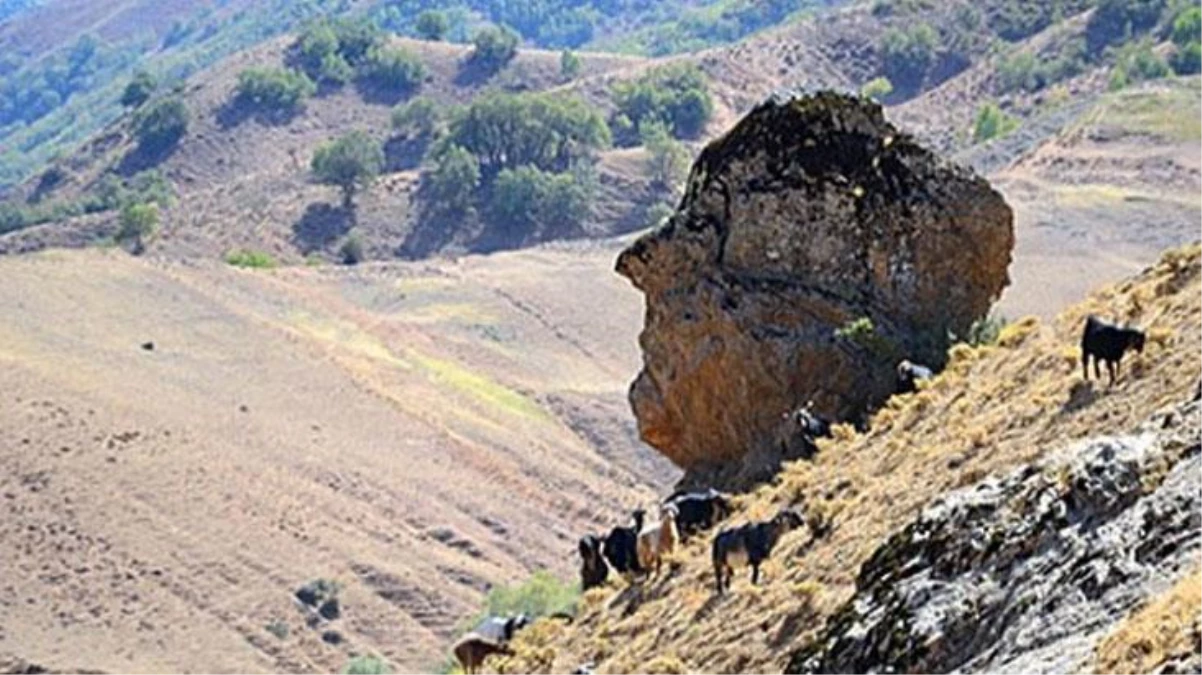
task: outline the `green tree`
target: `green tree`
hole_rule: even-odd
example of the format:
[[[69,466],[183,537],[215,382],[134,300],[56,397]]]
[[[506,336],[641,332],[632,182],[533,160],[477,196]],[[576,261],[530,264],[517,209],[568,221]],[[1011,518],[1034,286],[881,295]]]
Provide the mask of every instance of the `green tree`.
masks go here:
[[[156,79],[147,71],[140,70],[133,77],[123,91],[120,101],[121,105],[128,108],[136,108],[147,102],[157,87]]]
[[[637,131],[646,121],[658,119],[668,125],[677,138],[693,138],[700,134],[712,114],[713,105],[705,76],[695,64],[680,63],[654,69],[636,80],[618,83],[613,87],[614,100],[618,109],[613,130],[621,144],[630,145],[638,142]],[[616,124],[624,117],[630,124]]]
[[[352,131],[318,148],[313,157],[311,164],[312,173],[318,182],[339,187],[343,195],[343,206],[349,209],[353,207],[353,198],[356,192],[370,186],[383,168],[384,157],[381,145],[363,131]]]
[[[924,23],[918,23],[904,29],[894,28],[889,30],[883,35],[879,47],[882,63],[882,73],[896,87],[911,93],[920,89],[934,60],[939,41],[938,34],[932,27]]]
[[[1172,24],[1171,37],[1172,41],[1176,46],[1181,47],[1202,40],[1202,7],[1195,6],[1184,6],[1182,11],[1175,16]]]
[[[186,132],[190,121],[190,114],[184,102],[177,96],[162,99],[139,110],[134,120],[134,132],[137,139],[140,151],[157,156],[172,150]]]
[[[121,212],[120,223],[116,238],[119,243],[128,243],[132,245],[131,252],[135,255],[140,255],[144,252],[146,243],[156,232],[159,222],[159,211],[157,205],[153,203],[128,204]]]
[[[648,167],[653,181],[664,188],[675,189],[687,176],[691,158],[688,149],[681,143],[672,137],[667,126],[661,121],[653,119],[644,123],[639,130],[643,145],[650,155]]]
[[[498,174],[492,186],[489,204],[489,218],[496,226],[527,233],[564,230],[586,218],[590,212],[592,195],[588,185],[569,172],[555,173],[542,171],[532,166],[522,166],[515,169],[505,169]]]
[[[400,133],[421,138],[429,138],[435,135],[442,121],[441,110],[438,104],[432,99],[426,96],[418,96],[394,108],[391,120],[393,129]]]
[[[462,147],[449,142],[441,144],[432,151],[431,168],[422,174],[421,196],[427,212],[437,216],[450,217],[463,217],[471,212],[481,177],[480,166],[475,154]]]
[[[1124,41],[1151,28],[1159,21],[1166,4],[1166,0],[1098,0],[1097,5],[1086,26],[1086,39],[1088,52],[1095,60],[1102,56],[1107,46]]]
[[[980,107],[975,118],[973,136],[975,142],[983,142],[1006,135],[1018,127],[1018,121],[1001,110],[996,103],[989,102]]]
[[[865,97],[880,101],[888,97],[893,91],[893,86],[889,79],[884,77],[877,77],[863,85],[861,89],[861,95]]]
[[[373,655],[361,655],[355,657],[349,661],[342,671],[343,675],[390,675],[393,671],[389,663],[379,656]]]
[[[370,50],[359,67],[359,77],[370,86],[380,91],[392,94],[403,94],[418,88],[425,77],[425,68],[420,59],[409,50],[401,48],[390,48],[377,45]]]
[[[346,238],[340,248],[339,251],[343,264],[350,265],[355,265],[361,262],[365,259],[365,250],[361,239],[356,234],[350,234]]]
[[[507,26],[488,26],[478,31],[473,38],[474,49],[470,58],[473,63],[489,72],[497,72],[516,56],[519,39],[519,35]]]
[[[1202,72],[1202,40],[1175,47],[1170,58],[1170,62],[1175,72],[1180,75],[1190,75]]]
[[[576,78],[580,73],[582,66],[581,59],[577,54],[570,50],[562,50],[560,57],[560,72],[563,77],[570,80]]]
[[[443,12],[435,10],[425,10],[418,15],[415,24],[415,28],[417,33],[422,39],[435,41],[444,39],[446,34],[449,29],[449,23],[446,16]]]
[[[316,90],[314,83],[304,74],[290,69],[274,68],[249,68],[239,73],[235,93],[235,103],[277,115],[289,115],[294,114],[303,108],[305,100],[314,94]]]
[[[1142,40],[1127,43],[1119,49],[1115,64],[1111,72],[1109,86],[1110,90],[1119,90],[1134,82],[1163,78],[1171,72],[1165,61],[1154,51],[1150,40]]]
[[[485,176],[491,177],[501,170],[529,164],[545,170],[564,171],[596,149],[609,146],[609,131],[597,110],[578,97],[560,94],[532,93],[515,94],[494,92],[478,97],[451,121],[449,133],[451,141],[476,155]]]

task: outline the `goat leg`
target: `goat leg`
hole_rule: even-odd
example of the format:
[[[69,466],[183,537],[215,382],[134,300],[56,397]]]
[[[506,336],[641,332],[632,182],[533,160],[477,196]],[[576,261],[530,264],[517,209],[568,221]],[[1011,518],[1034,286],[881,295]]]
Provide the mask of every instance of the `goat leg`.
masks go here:
[[[1082,361],[1083,368],[1084,374],[1084,378],[1087,382],[1089,379],[1089,361],[1090,357],[1087,352],[1083,352]]]

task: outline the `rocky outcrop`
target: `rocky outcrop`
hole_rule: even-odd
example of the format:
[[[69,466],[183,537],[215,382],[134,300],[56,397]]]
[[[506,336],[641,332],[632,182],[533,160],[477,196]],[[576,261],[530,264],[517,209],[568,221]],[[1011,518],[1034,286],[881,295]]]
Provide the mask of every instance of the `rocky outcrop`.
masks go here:
[[[819,413],[848,420],[884,398],[893,390],[895,361],[905,356],[938,367],[946,350],[948,331],[963,335],[974,320],[984,315],[1008,282],[1007,272],[1014,240],[1011,211],[996,191],[971,171],[944,163],[886,122],[878,104],[830,92],[764,103],[703,151],[693,167],[681,205],[664,226],[642,237],[619,256],[616,268],[646,295],[645,327],[640,338],[645,365],[629,392],[642,437],[680,466],[695,472],[748,456],[768,470],[778,457],[772,440],[782,413],[812,398]],[[865,317],[856,331],[835,332]]]
[[[1198,401],[1191,401],[1159,414],[1133,435],[1086,440],[1002,478],[992,478],[943,497],[879,549],[860,570],[855,596],[832,617],[818,637],[792,654],[787,672],[1069,672],[1089,669],[1095,644],[1143,600],[1161,592],[1195,568],[1202,545],[1202,501],[1197,488],[1202,467],[1202,423]]]

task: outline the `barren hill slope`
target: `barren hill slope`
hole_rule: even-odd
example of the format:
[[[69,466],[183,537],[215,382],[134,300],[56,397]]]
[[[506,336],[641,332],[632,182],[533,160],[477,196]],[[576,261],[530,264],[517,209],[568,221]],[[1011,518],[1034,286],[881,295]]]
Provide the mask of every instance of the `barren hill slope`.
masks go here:
[[[664,575],[640,587],[616,582],[585,595],[585,608],[572,627],[544,620],[518,638],[516,658],[493,662],[503,672],[569,672],[582,663],[594,663],[597,672],[778,672],[787,667],[852,673],[869,667],[941,672],[959,667],[998,668],[1010,657],[1032,655],[1014,668],[1091,669],[1090,650],[1140,604],[1196,568],[1202,537],[1197,518],[1196,477],[1200,427],[1196,400],[1202,366],[1201,248],[1171,251],[1142,274],[1097,292],[1045,325],[1032,318],[1009,326],[991,348],[955,347],[949,369],[916,394],[894,397],[862,435],[842,425],[811,461],[794,461],[770,484],[739,498],[731,524],[769,518],[783,506],[800,506],[817,529],[786,534],[766,565],[761,588],[750,587],[743,569],[726,595],[715,595],[708,537],[699,537],[674,556]],[[1081,381],[1079,331],[1087,312],[1138,322],[1149,331],[1147,349],[1124,362],[1123,379],[1113,387]],[[1043,574],[1059,582],[1057,594],[1030,590]],[[1036,648],[1062,638],[1072,650],[1040,654]],[[1107,646],[1108,658],[1127,649],[1121,641]],[[1126,536],[1137,526],[1148,532],[1146,539]],[[1168,626],[1163,643],[1180,643]],[[1042,625],[1040,617],[1055,612],[1058,621]],[[1082,654],[1085,662],[1064,664]]]
[[[351,653],[375,651],[406,671],[432,667],[454,626],[477,609],[488,585],[519,581],[541,566],[568,578],[576,532],[610,520],[617,511],[666,488],[675,472],[638,445],[625,413],[624,388],[638,358],[633,342],[608,339],[614,332],[633,336],[638,319],[635,297],[618,279],[596,273],[613,250],[542,251],[425,265],[247,272],[212,263],[152,263],[105,251],[55,252],[0,259],[6,290],[0,297],[0,372],[0,643],[0,653],[51,668],[83,667],[108,671],[331,671],[342,667]],[[342,583],[342,618],[310,630],[291,596],[299,586],[320,577]],[[336,630],[344,641],[334,647],[318,639],[321,630]],[[288,636],[280,640],[265,629],[276,621],[288,625]]]

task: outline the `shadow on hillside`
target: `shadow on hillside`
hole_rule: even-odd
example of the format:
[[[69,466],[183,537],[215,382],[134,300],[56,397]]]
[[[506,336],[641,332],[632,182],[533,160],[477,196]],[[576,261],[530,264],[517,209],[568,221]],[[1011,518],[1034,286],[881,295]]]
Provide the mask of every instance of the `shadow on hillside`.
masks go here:
[[[1097,398],[1097,393],[1093,386],[1093,383],[1088,381],[1078,381],[1072,385],[1069,395],[1069,399],[1065,402],[1060,411],[1062,415],[1072,414],[1087,407],[1095,402]]]
[[[458,87],[472,87],[482,85],[499,72],[499,68],[482,62],[469,57],[460,63],[453,82]]]
[[[323,202],[310,203],[303,215],[293,226],[293,244],[304,254],[326,249],[348,233],[354,225],[355,217],[353,209],[348,209]]]
[[[150,148],[139,144],[128,151],[122,158],[116,169],[117,173],[124,178],[129,178],[143,171],[156,167],[171,156],[179,146],[178,140],[160,148]]]
[[[355,82],[355,88],[363,100],[369,104],[373,104],[394,106],[408,98],[417,91],[417,87],[412,87],[399,91],[384,87],[377,86],[366,80],[362,79]],[[432,81],[432,76],[427,76],[426,81]]]
[[[383,146],[385,158],[385,172],[389,173],[414,169],[418,168],[430,144],[430,137],[407,137],[395,136],[388,139]]]
[[[217,112],[215,118],[220,128],[227,131],[240,125],[248,119],[252,119],[262,124],[272,126],[280,126],[288,124],[300,114],[300,109],[280,110],[268,110],[233,98],[225,103]]]

